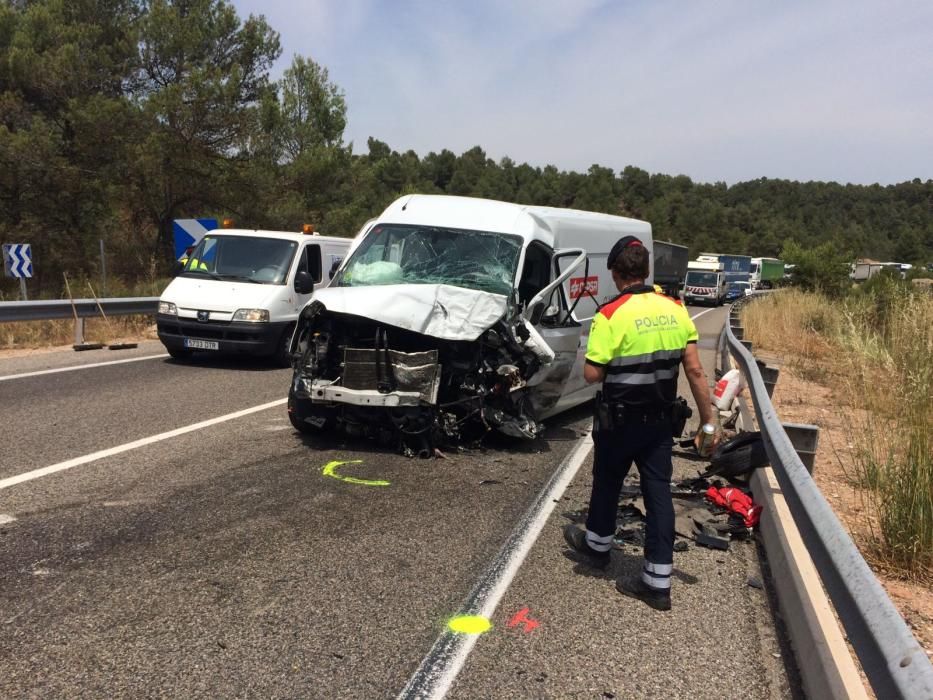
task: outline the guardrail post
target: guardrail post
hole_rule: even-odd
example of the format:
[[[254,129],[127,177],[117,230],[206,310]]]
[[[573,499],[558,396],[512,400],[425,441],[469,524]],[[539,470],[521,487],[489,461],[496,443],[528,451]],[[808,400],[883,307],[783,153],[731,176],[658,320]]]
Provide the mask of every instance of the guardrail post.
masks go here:
[[[811,476],[814,468],[814,463],[818,445],[819,427],[811,424],[782,423],[784,430],[788,436],[797,454]]]
[[[732,326],[732,331],[736,338],[740,340],[744,340],[744,328],[741,326]]]
[[[740,340],[739,342],[750,352],[754,351],[753,350],[753,345],[751,341],[745,340]]]
[[[74,320],[74,345],[81,345],[85,343],[84,336],[85,320],[82,316]]]
[[[764,381],[765,387],[769,398],[773,397],[774,388],[778,380],[780,372],[779,368],[767,366],[763,361],[756,359],[756,363]]]

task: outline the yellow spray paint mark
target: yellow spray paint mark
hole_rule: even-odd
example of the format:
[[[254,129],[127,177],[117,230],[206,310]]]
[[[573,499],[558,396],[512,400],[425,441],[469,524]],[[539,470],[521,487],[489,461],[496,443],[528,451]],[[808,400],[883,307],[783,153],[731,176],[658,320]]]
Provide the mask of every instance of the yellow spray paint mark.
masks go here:
[[[484,617],[475,615],[462,615],[453,618],[448,621],[447,626],[450,631],[466,634],[481,634],[487,632],[492,626],[491,621]]]
[[[344,464],[355,464],[362,463],[362,460],[352,460],[348,461],[332,461],[325,465],[322,470],[322,474],[342,481],[348,483],[366,486],[382,487],[391,485],[389,481],[364,479],[348,476],[341,475],[337,473],[337,467]]]

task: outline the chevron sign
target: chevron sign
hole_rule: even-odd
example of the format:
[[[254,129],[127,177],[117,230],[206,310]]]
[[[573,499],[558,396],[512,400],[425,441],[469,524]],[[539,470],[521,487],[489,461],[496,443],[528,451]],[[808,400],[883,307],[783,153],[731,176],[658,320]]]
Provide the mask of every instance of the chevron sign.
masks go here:
[[[176,260],[182,257],[188,248],[196,245],[208,231],[217,229],[218,223],[216,219],[175,219],[173,223],[174,251]]]
[[[4,269],[6,277],[21,278],[31,278],[33,275],[33,267],[31,257],[31,248],[30,244],[3,244],[2,247],[4,263]]]

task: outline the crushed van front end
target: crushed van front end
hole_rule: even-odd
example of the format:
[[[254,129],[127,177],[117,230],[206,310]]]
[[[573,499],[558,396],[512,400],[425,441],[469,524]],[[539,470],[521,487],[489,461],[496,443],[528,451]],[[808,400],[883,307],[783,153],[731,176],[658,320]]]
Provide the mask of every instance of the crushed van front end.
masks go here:
[[[365,314],[346,313],[355,304],[344,295],[359,296],[358,290],[329,289],[303,310],[291,347],[294,372],[289,394],[289,414],[294,426],[304,432],[340,433],[397,445],[403,453],[428,457],[443,447],[477,440],[491,430],[520,438],[535,439],[541,430],[529,401],[527,382],[549,358],[547,350],[516,311],[501,298],[503,314],[485,329],[464,330],[469,309],[477,309],[467,290],[393,289],[389,287],[380,290],[384,295],[379,304],[367,306]],[[424,298],[422,313],[405,313],[405,303],[414,297]],[[458,318],[458,307],[466,317]]]

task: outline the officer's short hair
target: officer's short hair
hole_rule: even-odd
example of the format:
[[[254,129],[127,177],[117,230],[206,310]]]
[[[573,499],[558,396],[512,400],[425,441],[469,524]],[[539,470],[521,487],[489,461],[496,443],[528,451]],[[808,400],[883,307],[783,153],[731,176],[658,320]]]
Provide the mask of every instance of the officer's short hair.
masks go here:
[[[607,260],[609,269],[614,270],[624,279],[647,278],[649,273],[649,252],[639,239],[633,236],[626,236],[618,241],[611,250]]]

